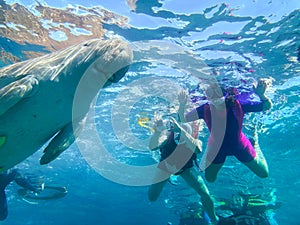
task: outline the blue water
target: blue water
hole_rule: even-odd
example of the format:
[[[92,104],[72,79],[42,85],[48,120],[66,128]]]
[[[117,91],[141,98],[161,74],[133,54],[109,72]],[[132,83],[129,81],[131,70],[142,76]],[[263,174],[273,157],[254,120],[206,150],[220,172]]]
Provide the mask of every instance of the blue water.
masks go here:
[[[173,104],[175,87],[179,87],[191,90],[197,86],[197,68],[202,68],[204,64],[209,66],[219,80],[225,85],[234,85],[240,88],[249,88],[254,80],[265,77],[272,79],[273,84],[267,93],[273,103],[273,107],[270,111],[247,116],[245,124],[257,124],[259,133],[260,144],[269,165],[270,177],[266,179],[259,179],[234,159],[228,159],[216,182],[207,185],[214,196],[228,197],[240,190],[255,193],[267,193],[274,190],[278,201],[282,203],[281,208],[275,211],[273,224],[286,225],[299,225],[300,173],[299,137],[300,55],[300,4],[299,0],[265,1],[252,0],[238,1],[206,1],[192,0],[188,1],[170,0],[161,1],[147,0],[137,1],[136,10],[130,10],[125,0],[111,1],[107,0],[95,1],[66,0],[57,2],[43,1],[42,4],[63,11],[69,6],[77,7],[84,6],[86,10],[98,6],[128,18],[124,25],[120,26],[112,20],[103,21],[102,27],[106,29],[105,37],[118,36],[129,42],[133,48],[135,56],[134,63],[125,77],[118,83],[99,93],[94,111],[94,117],[97,131],[107,155],[97,158],[94,140],[86,141],[82,136],[78,145],[74,144],[55,161],[46,166],[40,166],[38,161],[42,154],[42,149],[17,167],[24,172],[43,176],[46,184],[66,186],[69,194],[59,200],[39,201],[31,204],[22,200],[17,193],[18,187],[14,182],[7,187],[9,215],[7,219],[0,224],[9,225],[67,225],[96,224],[107,225],[130,224],[153,225],[178,224],[180,214],[190,204],[199,201],[199,197],[179,178],[177,187],[168,183],[157,202],[151,204],[147,198],[147,186],[143,183],[149,175],[141,173],[139,169],[154,163],[153,155],[144,149],[151,132],[137,124],[138,117],[153,117],[153,112]],[[52,51],[25,39],[22,43],[0,35],[0,49],[9,52],[20,60],[24,60],[29,57],[26,51],[33,51],[42,54]],[[62,28],[56,25],[49,28],[49,38],[62,43],[72,37],[65,36]],[[40,16],[34,12],[35,2],[28,0],[21,1],[6,1],[9,5],[18,2],[31,11],[36,18]],[[83,19],[89,15],[79,10],[72,10],[74,17]],[[74,34],[88,38],[89,33],[78,26]],[[122,165],[137,166],[137,174]],[[114,113],[121,114],[120,120],[114,121]],[[5,66],[13,61],[0,61],[0,66]],[[148,42],[157,48],[152,49],[146,48]],[[86,143],[85,151],[80,148],[80,143]],[[114,164],[113,159],[122,164]],[[87,126],[85,135],[89,135]],[[202,134],[204,142],[206,135]]]

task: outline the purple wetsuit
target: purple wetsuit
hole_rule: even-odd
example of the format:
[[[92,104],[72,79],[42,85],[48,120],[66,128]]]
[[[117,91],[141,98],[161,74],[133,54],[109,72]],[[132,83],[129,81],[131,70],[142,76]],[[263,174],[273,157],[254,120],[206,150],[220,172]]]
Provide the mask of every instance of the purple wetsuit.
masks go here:
[[[214,109],[214,116],[221,120],[226,120],[226,127],[225,132],[221,133],[223,131],[215,131],[215,132],[223,135],[218,137],[224,137],[222,142],[217,149],[215,147],[218,140],[217,135],[212,133],[212,118],[211,111],[214,106],[207,103],[200,106],[186,115],[186,119],[188,122],[192,121],[203,118],[210,132],[210,136],[208,142],[207,155],[207,159],[211,162],[217,164],[225,162],[226,156],[232,155],[242,162],[250,162],[255,158],[256,154],[255,150],[253,146],[249,140],[242,131],[242,127],[244,115],[244,113],[251,112],[257,112],[263,110],[263,105],[261,101],[255,101],[250,99],[248,92],[244,97],[242,92],[242,94],[236,96],[235,104],[236,103],[234,107],[227,109],[226,113]]]

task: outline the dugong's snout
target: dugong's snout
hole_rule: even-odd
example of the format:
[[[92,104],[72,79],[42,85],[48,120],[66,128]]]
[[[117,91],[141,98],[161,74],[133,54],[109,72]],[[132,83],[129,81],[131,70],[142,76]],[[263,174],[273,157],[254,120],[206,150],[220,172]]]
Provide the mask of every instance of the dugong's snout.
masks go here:
[[[106,87],[113,83],[117,83],[124,77],[133,61],[133,52],[131,48],[128,43],[122,40],[118,39],[109,39],[111,40],[99,41],[95,41],[93,46],[95,46],[93,50],[90,50],[93,52],[94,58],[93,62],[85,72],[86,75],[88,75],[94,79],[96,78],[98,84],[102,84],[102,87]]]
[[[108,80],[113,83],[116,83],[123,78],[128,71],[130,66],[129,65],[122,68],[113,74]]]
[[[106,73],[107,81],[105,85],[106,86],[110,85],[112,83],[116,83],[120,81],[125,75],[128,71],[131,64],[132,64],[133,58],[133,54],[132,50],[129,45],[125,42],[121,40],[116,39],[111,41],[111,61],[106,64],[103,68]]]

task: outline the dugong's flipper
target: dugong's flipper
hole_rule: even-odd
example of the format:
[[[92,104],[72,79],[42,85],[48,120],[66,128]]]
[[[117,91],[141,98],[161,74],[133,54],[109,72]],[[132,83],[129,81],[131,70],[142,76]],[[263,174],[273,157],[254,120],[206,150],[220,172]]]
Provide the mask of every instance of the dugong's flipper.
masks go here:
[[[0,115],[4,114],[5,112],[17,103],[23,98],[34,94],[37,89],[38,84],[38,80],[31,75],[27,75],[21,79],[13,82],[7,85],[0,89],[0,103],[1,101],[0,108]]]
[[[74,142],[77,135],[81,130],[85,121],[85,119],[76,124],[71,122],[58,132],[48,145],[44,150],[44,154],[40,160],[40,164],[42,165],[47,164],[55,159],[64,151]]]

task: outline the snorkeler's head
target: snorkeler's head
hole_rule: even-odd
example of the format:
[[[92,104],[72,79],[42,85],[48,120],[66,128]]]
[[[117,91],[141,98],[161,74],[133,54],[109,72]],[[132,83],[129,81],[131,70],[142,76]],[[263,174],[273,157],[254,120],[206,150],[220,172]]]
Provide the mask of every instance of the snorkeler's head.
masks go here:
[[[235,103],[235,96],[239,94],[238,89],[234,87],[231,87],[225,88],[217,86],[219,85],[213,84],[212,85],[208,85],[204,90],[206,96],[209,101],[214,105],[221,105],[225,100],[226,108],[228,108],[232,107]]]
[[[231,95],[231,96],[235,96],[239,94],[239,92],[237,88],[235,87],[229,87],[225,89],[221,89],[223,90],[223,93],[225,97]]]
[[[224,92],[225,104],[227,109],[232,107],[234,106],[236,102],[235,100],[235,96],[239,94],[238,89],[234,87],[230,87],[225,89],[224,88]]]
[[[216,84],[208,84],[204,89],[204,94],[205,94],[207,99],[212,105],[219,106],[223,104],[224,104],[224,95],[222,89]]]
[[[206,86],[204,90],[205,96],[206,94],[207,99],[212,100],[218,99],[224,96],[223,94],[223,90],[217,85],[213,84]]]

